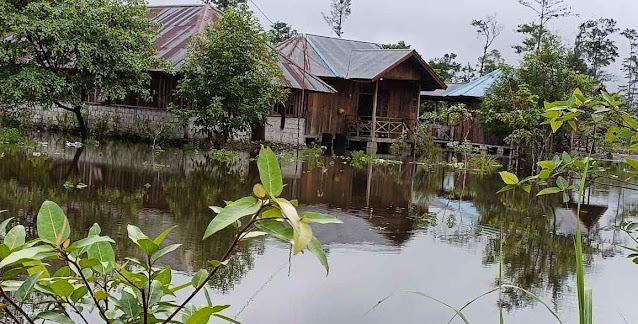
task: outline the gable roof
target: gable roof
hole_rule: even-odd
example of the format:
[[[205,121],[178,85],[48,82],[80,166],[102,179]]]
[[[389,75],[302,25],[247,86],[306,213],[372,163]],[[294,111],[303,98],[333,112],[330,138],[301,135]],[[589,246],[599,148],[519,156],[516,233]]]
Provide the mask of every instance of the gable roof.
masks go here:
[[[480,100],[485,96],[487,92],[498,80],[502,74],[502,70],[497,70],[464,84],[450,84],[447,90],[423,91],[420,95],[433,99],[452,100],[450,101],[467,99],[474,100]]]
[[[191,37],[199,35],[204,31],[207,24],[216,22],[221,16],[221,12],[209,5],[201,4],[199,5],[179,5],[149,6],[147,12],[147,16],[160,25],[158,32],[158,37],[155,41],[154,45],[158,52],[157,56],[170,62],[175,70],[179,70],[183,64],[187,55]]]
[[[293,37],[277,45],[277,49],[285,56],[306,68],[309,72],[321,77],[366,80],[375,81],[404,61],[413,58],[417,64],[429,77],[435,88],[445,89],[446,85],[420,56],[415,50],[395,50],[383,49],[380,45],[375,43],[351,40],[308,34]]]
[[[279,66],[283,73],[282,82],[284,87],[296,89],[300,89],[317,92],[330,93],[338,93],[335,89],[316,76],[308,72],[291,60],[280,53],[279,56]]]

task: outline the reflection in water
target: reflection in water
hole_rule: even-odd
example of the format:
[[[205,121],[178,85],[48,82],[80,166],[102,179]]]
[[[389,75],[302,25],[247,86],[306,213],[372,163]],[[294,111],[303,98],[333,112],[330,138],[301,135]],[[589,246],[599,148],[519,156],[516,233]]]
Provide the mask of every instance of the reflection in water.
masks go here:
[[[323,281],[325,287],[340,281],[339,289],[353,293],[334,298],[337,303],[352,306],[334,314],[331,320],[368,323],[371,319],[350,316],[375,304],[365,298],[380,299],[399,289],[433,289],[452,279],[443,277],[419,278],[400,286],[395,275],[416,267],[431,268],[450,261],[463,269],[473,284],[450,296],[443,289],[441,296],[462,304],[496,283],[502,234],[504,280],[549,298],[558,311],[573,303],[574,252],[572,235],[579,225],[587,237],[586,253],[588,266],[593,267],[624,253],[617,245],[628,243],[626,237],[611,228],[636,215],[636,191],[601,184],[588,192],[588,200],[579,220],[573,204],[563,204],[561,197],[537,197],[514,191],[496,195],[502,184],[497,174],[473,175],[441,167],[428,171],[405,160],[403,164],[355,168],[328,157],[322,157],[323,168],[311,163],[286,163],[282,170],[286,186],[283,195],[300,201],[300,209],[331,213],[343,219],[344,225],[317,228],[315,233],[329,253],[333,269],[353,267],[354,273],[378,287],[379,291],[363,293],[365,289],[351,274],[346,280],[338,270]],[[183,243],[182,249],[163,260],[177,270],[189,273],[206,265],[207,260],[220,257],[230,243],[233,233],[225,231],[202,243],[201,234],[213,215],[207,206],[224,204],[224,199],[236,199],[251,192],[253,184],[258,182],[258,171],[249,154],[242,154],[231,164],[213,161],[200,154],[191,154],[175,149],[156,154],[148,146],[112,142],[95,147],[67,147],[63,138],[52,137],[36,148],[15,149],[1,148],[7,154],[0,162],[0,206],[27,226],[27,232],[34,236],[34,221],[40,204],[46,199],[57,201],[68,213],[76,239],[85,234],[93,223],[99,223],[105,233],[118,241],[116,254],[120,256],[138,253],[136,246],[126,238],[126,224],[136,224],[151,236],[174,224],[180,225],[166,240],[167,244]],[[235,306],[247,305],[240,316],[252,319],[251,310],[263,314],[273,323],[290,322],[288,315],[268,313],[258,301],[262,298],[282,298],[287,285],[296,285],[294,267],[305,268],[305,260],[287,265],[287,251],[274,241],[260,238],[246,241],[222,274],[212,284],[224,299],[245,298]],[[514,313],[533,309],[534,302],[525,295],[512,291],[506,293],[503,305]],[[410,307],[398,305],[378,312],[400,312],[405,320],[415,319]],[[492,319],[494,312],[472,314],[480,323]],[[308,289],[320,291],[322,284],[310,280]],[[447,255],[460,250],[466,254],[459,259]],[[481,264],[466,263],[475,253]],[[326,323],[326,317],[319,317],[308,322]],[[572,318],[568,306],[562,318]],[[399,259],[385,263],[378,261],[390,257]],[[478,274],[480,269],[489,269],[489,275]],[[413,256],[414,250],[431,255]],[[495,312],[497,303],[493,299],[490,306]],[[525,317],[516,322],[534,322]],[[307,298],[328,298],[319,294]]]

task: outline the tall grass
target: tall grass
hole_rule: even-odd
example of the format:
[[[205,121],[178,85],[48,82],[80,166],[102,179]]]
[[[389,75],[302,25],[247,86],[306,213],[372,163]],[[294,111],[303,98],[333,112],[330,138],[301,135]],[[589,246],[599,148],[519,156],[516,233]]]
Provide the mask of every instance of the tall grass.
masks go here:
[[[593,324],[593,314],[592,307],[593,303],[592,290],[585,287],[584,268],[581,227],[578,223],[575,240],[575,246],[577,278],[577,294],[579,314],[579,324]],[[577,217],[580,218],[581,205],[584,198],[585,185],[589,170],[590,160],[591,159],[587,158],[583,175],[578,192],[577,213]]]

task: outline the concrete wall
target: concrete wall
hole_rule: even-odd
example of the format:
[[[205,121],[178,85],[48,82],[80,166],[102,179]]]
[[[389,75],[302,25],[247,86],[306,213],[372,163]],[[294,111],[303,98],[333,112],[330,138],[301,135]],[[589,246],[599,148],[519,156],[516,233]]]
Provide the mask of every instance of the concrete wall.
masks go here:
[[[103,134],[107,132],[122,134],[138,135],[147,138],[151,138],[161,131],[162,137],[173,139],[197,138],[196,127],[190,122],[185,128],[180,120],[168,110],[153,108],[137,108],[121,106],[112,106],[92,105],[84,113],[88,127],[94,133]],[[265,141],[270,142],[298,145],[303,145],[305,141],[305,118],[286,118],[284,130],[280,128],[281,122],[281,117],[268,117],[265,129]],[[37,107],[32,110],[31,119],[34,124],[47,127],[56,126],[63,129],[74,129],[76,125],[76,119],[72,113],[57,107],[52,107],[48,109]],[[251,134],[239,134],[235,136],[236,140],[249,139]]]
[[[305,118],[285,118],[285,124],[283,130],[281,127],[281,117],[268,117],[266,126],[265,127],[265,140],[268,142],[274,142],[287,144],[300,145],[305,144]]]

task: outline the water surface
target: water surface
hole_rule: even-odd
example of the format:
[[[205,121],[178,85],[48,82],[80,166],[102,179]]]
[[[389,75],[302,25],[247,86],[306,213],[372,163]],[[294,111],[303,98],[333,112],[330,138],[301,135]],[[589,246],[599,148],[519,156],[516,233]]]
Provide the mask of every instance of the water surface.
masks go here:
[[[610,323],[638,322],[634,291],[638,291],[638,266],[629,261],[619,244],[633,244],[625,234],[612,228],[624,221],[635,220],[637,191],[609,185],[598,185],[588,192],[587,207],[579,220],[573,207],[553,197],[538,198],[519,191],[496,195],[502,184],[497,174],[475,175],[440,167],[428,170],[413,164],[356,168],[331,157],[322,157],[321,164],[289,162],[284,165],[285,198],[300,200],[299,208],[333,214],[345,223],[313,228],[327,252],[331,268],[328,276],[312,254],[290,257],[289,247],[271,238],[259,238],[244,242],[220,277],[210,283],[216,303],[233,305],[226,313],[245,323],[391,323],[402,322],[447,323],[453,314],[450,309],[407,291],[419,291],[458,307],[495,286],[498,281],[499,235],[503,235],[504,281],[534,291],[567,323],[576,323],[573,234],[579,225],[586,235],[586,283],[594,289],[595,320]],[[163,260],[179,273],[178,280],[206,265],[206,261],[222,256],[234,234],[226,230],[202,242],[203,232],[213,215],[207,207],[250,194],[259,177],[256,166],[250,159],[255,152],[241,152],[233,163],[213,161],[200,154],[172,148],[157,154],[146,144],[107,142],[79,149],[68,145],[63,137],[38,137],[39,144],[29,148],[0,148],[5,153],[0,162],[0,209],[10,210],[4,217],[19,217],[32,235],[39,205],[46,199],[57,201],[69,216],[75,239],[84,236],[94,221],[100,224],[104,233],[118,241],[116,252],[119,257],[138,253],[135,245],[126,238],[126,224],[136,224],[152,237],[172,225],[179,226],[164,242],[184,244],[182,248]],[[556,322],[543,306],[518,291],[505,291],[502,302],[507,323],[549,323]],[[474,304],[465,313],[472,323],[498,323],[498,294],[494,294]],[[611,173],[624,176],[623,167],[613,165]],[[379,301],[391,296],[375,308]]]

